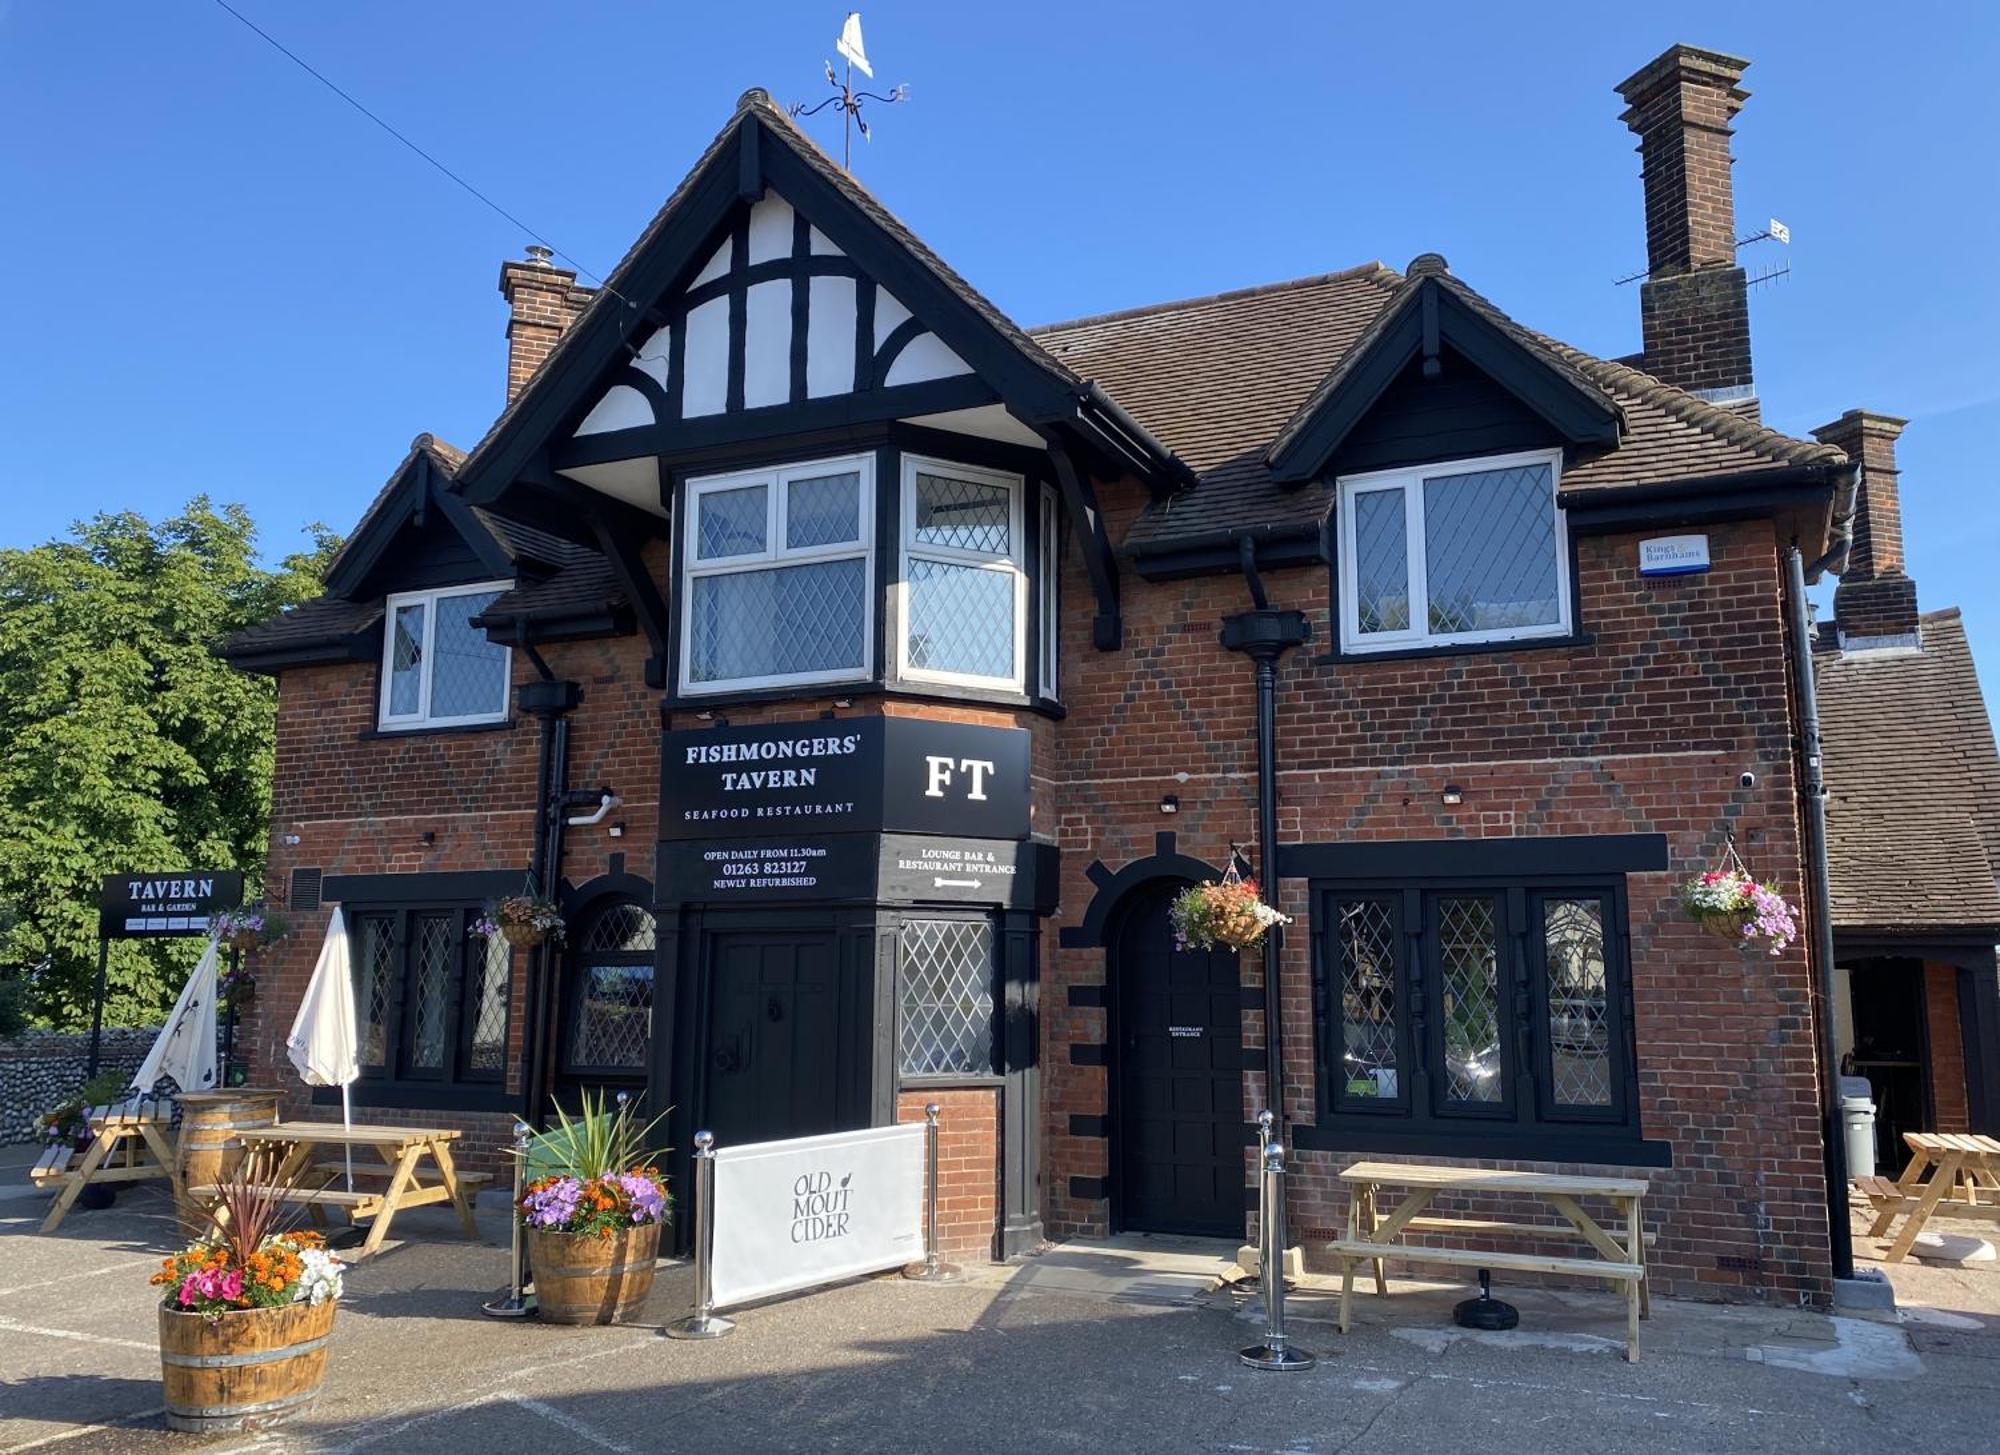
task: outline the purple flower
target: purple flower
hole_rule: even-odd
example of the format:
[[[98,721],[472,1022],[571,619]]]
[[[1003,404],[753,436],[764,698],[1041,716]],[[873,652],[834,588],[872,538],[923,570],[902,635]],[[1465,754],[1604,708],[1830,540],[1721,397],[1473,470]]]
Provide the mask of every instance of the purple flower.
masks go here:
[[[655,1179],[639,1173],[624,1173],[615,1179],[630,1201],[634,1224],[654,1223],[661,1220],[665,1204],[664,1190]]]
[[[529,1226],[546,1229],[564,1229],[575,1218],[581,1200],[582,1188],[580,1181],[574,1177],[558,1177],[542,1188],[530,1190],[522,1199],[524,1219]]]

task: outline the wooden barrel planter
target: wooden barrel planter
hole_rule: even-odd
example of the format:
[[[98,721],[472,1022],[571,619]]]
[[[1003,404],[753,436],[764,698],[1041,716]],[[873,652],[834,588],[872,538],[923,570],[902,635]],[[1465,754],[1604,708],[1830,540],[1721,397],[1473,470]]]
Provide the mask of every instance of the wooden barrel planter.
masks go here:
[[[183,1094],[178,1100],[183,1114],[176,1152],[182,1187],[215,1185],[227,1180],[243,1159],[245,1145],[234,1136],[238,1130],[275,1124],[280,1091],[237,1088],[215,1092]],[[198,1219],[202,1209],[190,1205],[183,1208],[184,1216]]]
[[[635,1316],[653,1288],[661,1225],[647,1224],[602,1238],[589,1234],[569,1234],[529,1228],[524,1229],[540,1319],[561,1324],[610,1324]]]
[[[178,1432],[211,1433],[260,1428],[305,1410],[320,1391],[337,1303],[330,1300],[317,1305],[293,1304],[273,1308],[238,1310],[212,1316],[160,1307],[159,1334],[167,1425]]]

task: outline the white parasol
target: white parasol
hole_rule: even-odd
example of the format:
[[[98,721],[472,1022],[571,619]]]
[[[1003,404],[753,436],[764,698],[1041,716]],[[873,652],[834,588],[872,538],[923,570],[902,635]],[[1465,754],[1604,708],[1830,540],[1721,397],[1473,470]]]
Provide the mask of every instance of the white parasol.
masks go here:
[[[334,907],[319,957],[286,1043],[287,1055],[303,1080],[310,1085],[341,1087],[343,1128],[351,1127],[350,1084],[359,1077],[358,1032],[351,971],[349,944],[341,909]],[[346,1150],[346,1191],[353,1191],[352,1148]]]
[[[162,1077],[171,1077],[183,1093],[213,1091],[219,1083],[216,1006],[219,943],[212,938],[187,982],[167,1022],[133,1078],[132,1085],[139,1095],[145,1096]]]

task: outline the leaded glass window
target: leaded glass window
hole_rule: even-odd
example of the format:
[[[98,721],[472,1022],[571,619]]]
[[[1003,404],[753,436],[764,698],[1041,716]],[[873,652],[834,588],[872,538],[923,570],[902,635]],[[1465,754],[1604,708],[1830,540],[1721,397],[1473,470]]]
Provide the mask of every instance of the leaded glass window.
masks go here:
[[[1558,456],[1544,453],[1366,475],[1341,482],[1339,587],[1343,644],[1356,651],[1557,636],[1570,630],[1569,559],[1562,514],[1556,502]]]
[[[1550,898],[1543,901],[1543,938],[1547,985],[1547,1032],[1551,1058],[1550,1090],[1556,1104],[1567,1107],[1610,1107],[1613,1103],[1611,1065],[1612,1043],[1602,901],[1596,898]]]
[[[993,1071],[993,931],[987,920],[906,919],[901,931],[900,1066],[904,1077],[987,1075]]]
[[[626,903],[607,906],[589,922],[574,953],[568,1028],[563,1054],[564,1069],[569,1072],[644,1072],[650,1043],[656,935],[654,915],[642,905]]]
[[[393,595],[387,599],[379,726],[386,730],[462,725],[504,720],[510,707],[511,653],[508,647],[492,642],[474,621],[508,586],[503,582]]]
[[[1447,1099],[1460,1102],[1498,1103],[1502,1094],[1498,957],[1499,945],[1492,899],[1454,896],[1437,900],[1437,949],[1443,1029]]]
[[[1340,1049],[1343,1063],[1338,1071],[1344,1098],[1372,1101],[1396,1099],[1400,1093],[1397,976],[1398,936],[1394,903],[1387,898],[1335,899],[1335,933],[1339,948]]]
[[[1017,476],[906,456],[903,463],[902,671],[910,677],[1023,690],[1025,682],[1026,579],[1023,543],[1023,481]]]
[[[354,907],[348,921],[362,1075],[368,1082],[487,1085],[489,1094],[507,1078],[512,985],[512,951],[503,937],[482,937],[471,932],[481,913],[476,902]]]
[[[450,991],[459,937],[453,932],[457,915],[427,914],[416,916],[407,999],[410,1029],[406,1062],[406,1070],[434,1074],[444,1069],[450,1009]]]
[[[690,481],[688,488],[684,553],[682,670],[683,690],[696,692],[867,677],[874,591],[871,538],[873,463],[868,455]]]
[[[358,1059],[364,1070],[384,1068],[386,1061],[388,1024],[399,967],[395,934],[395,921],[389,916],[369,916],[356,919],[355,938],[351,946],[351,964],[355,979],[355,998],[359,1038]]]
[[[468,1001],[471,1020],[468,1056],[470,1070],[497,1074],[504,1071],[511,981],[511,948],[504,936],[478,937],[470,947],[472,962],[468,969],[475,979]]]

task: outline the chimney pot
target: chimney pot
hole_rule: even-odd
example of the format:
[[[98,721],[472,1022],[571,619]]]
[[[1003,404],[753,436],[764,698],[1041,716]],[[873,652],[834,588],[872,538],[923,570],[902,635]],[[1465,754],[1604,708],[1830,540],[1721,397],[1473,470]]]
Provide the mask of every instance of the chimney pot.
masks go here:
[[[553,250],[545,245],[537,243],[527,245],[525,252],[527,261],[538,266],[548,267],[553,265]]]

